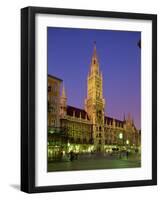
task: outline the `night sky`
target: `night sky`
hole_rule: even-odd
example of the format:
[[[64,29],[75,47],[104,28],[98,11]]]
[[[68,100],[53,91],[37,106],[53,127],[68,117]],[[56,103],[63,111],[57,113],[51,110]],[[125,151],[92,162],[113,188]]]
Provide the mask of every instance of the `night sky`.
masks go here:
[[[97,54],[99,58],[100,68],[103,74],[103,92],[106,103],[105,112],[107,116],[123,120],[124,112],[127,117],[129,112],[132,116],[135,124],[138,129],[141,125],[141,78],[141,63],[141,49],[137,46],[138,42],[141,38],[141,33],[139,32],[122,31],[102,30],[83,29],[65,28],[60,28],[48,27],[47,31],[48,67],[48,74],[61,78],[64,82],[67,96],[67,104],[81,108],[84,108],[84,101],[87,91],[87,75],[89,71],[92,54],[93,53],[94,41],[96,41]]]

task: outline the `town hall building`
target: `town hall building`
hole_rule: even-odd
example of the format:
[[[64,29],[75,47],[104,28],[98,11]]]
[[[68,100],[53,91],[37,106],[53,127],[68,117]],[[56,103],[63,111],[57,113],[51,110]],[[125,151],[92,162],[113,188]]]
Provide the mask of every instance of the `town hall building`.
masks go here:
[[[58,154],[61,152],[67,153],[71,151],[78,153],[89,152],[108,152],[115,148],[140,148],[141,139],[140,132],[136,127],[132,118],[130,114],[129,114],[121,120],[105,115],[105,106],[107,102],[104,98],[103,93],[103,78],[102,73],[100,70],[99,61],[96,48],[96,43],[94,43],[94,48],[89,71],[87,78],[87,95],[84,101],[84,108],[78,108],[68,104],[68,97],[66,93],[64,85],[62,80],[58,78],[48,74],[48,157],[53,156]],[[61,93],[60,90],[63,84],[62,91]]]

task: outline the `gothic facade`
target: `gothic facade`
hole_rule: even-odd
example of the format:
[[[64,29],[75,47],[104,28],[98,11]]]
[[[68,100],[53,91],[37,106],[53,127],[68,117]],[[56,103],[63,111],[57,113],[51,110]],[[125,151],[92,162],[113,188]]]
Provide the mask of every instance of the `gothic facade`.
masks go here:
[[[115,147],[127,147],[136,148],[140,147],[140,131],[136,129],[136,128],[130,114],[122,120],[119,120],[105,115],[105,108],[106,102],[103,96],[103,78],[101,70],[100,72],[99,60],[97,54],[96,48],[96,44],[94,44],[94,49],[91,61],[90,68],[87,78],[87,95],[84,104],[85,104],[84,109],[74,107],[67,104],[67,97],[64,86],[62,87],[62,91],[60,96],[60,86],[61,82],[59,78],[57,81],[57,88],[58,94],[56,102],[57,104],[56,109],[56,116],[55,113],[53,121],[57,124],[53,124],[49,123],[49,120],[52,121],[51,117],[49,117],[52,113],[48,113],[48,140],[49,146],[51,150],[57,146],[59,150],[67,152],[71,151],[80,152],[106,152],[110,150]],[[55,104],[55,103],[48,99],[48,106]],[[51,76],[48,76],[48,87],[51,86],[50,81]],[[48,88],[48,95],[53,101],[52,95]]]

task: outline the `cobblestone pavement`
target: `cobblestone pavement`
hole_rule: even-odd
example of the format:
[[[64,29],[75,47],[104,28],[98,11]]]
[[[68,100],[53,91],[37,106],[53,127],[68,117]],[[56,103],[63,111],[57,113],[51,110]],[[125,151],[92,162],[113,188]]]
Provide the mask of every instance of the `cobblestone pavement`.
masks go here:
[[[64,171],[79,170],[83,170],[102,169],[109,169],[128,168],[136,168],[141,167],[141,163],[140,156],[136,155],[129,155],[128,158],[124,155],[121,155],[121,157],[118,153],[117,155],[107,155],[109,156],[93,155],[91,156],[87,155],[79,156],[77,160],[69,161],[53,161],[48,163],[48,172],[57,171]]]

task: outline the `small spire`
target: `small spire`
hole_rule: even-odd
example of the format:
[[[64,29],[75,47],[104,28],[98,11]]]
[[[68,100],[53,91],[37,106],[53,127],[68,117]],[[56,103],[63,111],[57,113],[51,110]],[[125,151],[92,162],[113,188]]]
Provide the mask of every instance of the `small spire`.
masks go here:
[[[64,84],[63,83],[62,93],[62,97],[66,98],[66,96]]]
[[[96,41],[94,41],[94,46],[93,59],[94,57],[97,61],[97,56],[96,45]]]
[[[134,118],[132,116],[132,125],[134,125]]]
[[[131,116],[129,112],[128,114],[128,121],[132,120],[131,119]]]
[[[116,126],[116,122],[114,118],[113,117],[113,122],[112,123],[114,127]]]
[[[82,115],[80,111],[80,116],[78,117],[82,118]]]
[[[123,121],[126,121],[125,112],[124,114]]]

